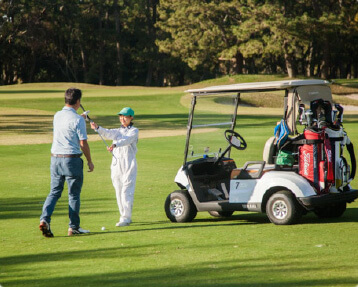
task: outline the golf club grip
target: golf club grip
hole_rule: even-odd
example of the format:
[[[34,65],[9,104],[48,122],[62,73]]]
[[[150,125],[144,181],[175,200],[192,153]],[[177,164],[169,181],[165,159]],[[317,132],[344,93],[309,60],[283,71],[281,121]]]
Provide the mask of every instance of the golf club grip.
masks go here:
[[[85,112],[86,111],[82,105],[81,103],[80,105],[81,109]],[[86,116],[90,122],[92,122],[91,118],[87,115]]]
[[[98,134],[107,147],[109,147],[107,143],[100,133],[97,131]],[[89,116],[87,115],[86,115],[88,119],[91,123],[93,122]],[[81,109],[85,112],[85,110],[83,106],[82,105],[81,103],[80,105]],[[116,158],[113,153],[113,150],[111,153],[114,158],[116,159]]]

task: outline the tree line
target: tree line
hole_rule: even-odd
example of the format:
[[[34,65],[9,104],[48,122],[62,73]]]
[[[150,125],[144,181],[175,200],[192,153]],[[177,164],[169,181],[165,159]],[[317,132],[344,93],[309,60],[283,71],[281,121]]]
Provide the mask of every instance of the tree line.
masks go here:
[[[298,76],[330,78],[358,78],[358,0],[352,0],[178,0],[36,0],[0,0],[0,85],[36,82],[80,82],[104,85],[131,85],[162,86],[186,84],[223,75],[268,73],[273,74],[285,74],[293,78]]]

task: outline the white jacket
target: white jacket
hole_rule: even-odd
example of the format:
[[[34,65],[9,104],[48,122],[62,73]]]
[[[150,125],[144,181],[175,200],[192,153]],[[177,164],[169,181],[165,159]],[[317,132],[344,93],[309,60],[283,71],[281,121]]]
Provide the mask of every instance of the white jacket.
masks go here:
[[[127,127],[122,127],[115,129],[107,129],[100,127],[98,128],[97,132],[107,139],[111,139],[116,146],[113,150],[113,154],[115,158],[112,159],[112,173],[115,169],[122,174],[130,172],[135,166],[136,169],[136,158],[138,137],[139,132],[137,128],[132,125]]]

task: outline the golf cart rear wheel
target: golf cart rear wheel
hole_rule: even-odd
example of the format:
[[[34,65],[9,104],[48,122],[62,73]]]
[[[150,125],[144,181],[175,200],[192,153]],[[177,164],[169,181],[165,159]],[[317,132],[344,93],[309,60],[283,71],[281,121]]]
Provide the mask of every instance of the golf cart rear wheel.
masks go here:
[[[346,209],[346,202],[342,202],[332,205],[315,209],[314,212],[319,218],[337,218],[341,216],[342,216]]]
[[[290,191],[286,190],[282,190],[275,193],[270,197],[266,205],[266,213],[268,217],[271,222],[277,225],[288,225],[296,223],[301,217],[303,212],[302,208],[299,204],[294,196]]]
[[[184,190],[178,190],[180,191],[175,191],[169,194],[165,202],[165,211],[168,218],[173,222],[191,222],[195,217],[197,213],[197,210],[192,200],[189,195],[188,191]]]
[[[209,214],[214,217],[223,218],[227,218],[232,216],[233,212],[234,211],[208,211]]]

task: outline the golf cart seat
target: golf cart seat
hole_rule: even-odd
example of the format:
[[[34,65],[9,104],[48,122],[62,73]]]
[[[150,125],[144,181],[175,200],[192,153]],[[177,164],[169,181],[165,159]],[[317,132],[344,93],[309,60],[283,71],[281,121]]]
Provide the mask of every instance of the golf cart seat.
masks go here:
[[[256,179],[261,178],[262,175],[266,172],[270,170],[274,170],[276,165],[272,164],[268,164],[267,165],[265,161],[250,161],[245,163],[245,165],[241,168],[239,168],[232,170],[231,175],[231,179]]]
[[[273,164],[275,163],[274,156],[276,156],[277,148],[275,142],[275,136],[271,136],[266,142],[263,152],[263,161],[264,161],[268,164]]]

